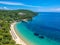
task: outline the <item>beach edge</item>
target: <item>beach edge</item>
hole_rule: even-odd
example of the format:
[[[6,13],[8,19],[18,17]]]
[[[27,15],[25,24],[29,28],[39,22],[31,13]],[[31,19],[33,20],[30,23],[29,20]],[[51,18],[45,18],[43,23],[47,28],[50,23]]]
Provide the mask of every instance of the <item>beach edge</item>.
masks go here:
[[[14,29],[17,22],[13,22],[12,24],[11,22],[10,29],[10,33],[12,37],[12,39],[17,43],[15,44],[27,45],[20,37],[16,32],[15,29]]]

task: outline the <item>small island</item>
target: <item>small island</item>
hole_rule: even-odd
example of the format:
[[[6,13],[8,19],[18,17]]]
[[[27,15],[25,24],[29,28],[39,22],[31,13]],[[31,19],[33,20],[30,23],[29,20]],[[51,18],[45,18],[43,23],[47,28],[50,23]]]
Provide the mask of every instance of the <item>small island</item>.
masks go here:
[[[11,32],[12,30],[11,30],[11,27],[13,28],[12,25],[13,23],[15,24],[14,22],[19,22],[19,21],[22,21],[22,20],[27,19],[27,20],[31,20],[33,16],[33,17],[37,15],[37,13],[29,10],[0,10],[0,45],[21,45],[21,44],[17,44],[16,41],[12,38],[11,34],[13,34],[16,39],[17,37],[15,37],[15,36],[17,36],[17,35],[14,35],[15,32],[14,31],[13,32]],[[10,27],[11,26],[11,27]]]

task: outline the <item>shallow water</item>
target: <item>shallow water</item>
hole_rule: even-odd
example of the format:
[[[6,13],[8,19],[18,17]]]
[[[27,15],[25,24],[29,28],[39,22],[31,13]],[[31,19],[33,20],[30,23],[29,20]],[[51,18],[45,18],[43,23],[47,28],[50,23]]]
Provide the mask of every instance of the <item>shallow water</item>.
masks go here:
[[[31,31],[25,26],[23,22],[19,23],[16,24],[16,29],[18,30],[15,30],[19,33],[20,37],[22,37],[24,41],[28,43],[30,45],[60,45],[60,43],[50,39],[44,36],[46,38],[43,39],[39,38],[39,37],[34,35],[32,31]]]

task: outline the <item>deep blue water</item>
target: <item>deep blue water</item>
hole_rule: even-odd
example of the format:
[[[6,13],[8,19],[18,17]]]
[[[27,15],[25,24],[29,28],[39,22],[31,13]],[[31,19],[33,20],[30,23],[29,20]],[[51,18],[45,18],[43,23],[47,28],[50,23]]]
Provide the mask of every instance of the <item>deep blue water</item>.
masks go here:
[[[44,36],[48,37],[50,39],[55,40],[60,42],[60,13],[58,12],[40,12],[37,16],[33,17],[33,19],[27,23],[25,23],[26,27],[32,31],[34,32],[32,33],[37,33]]]

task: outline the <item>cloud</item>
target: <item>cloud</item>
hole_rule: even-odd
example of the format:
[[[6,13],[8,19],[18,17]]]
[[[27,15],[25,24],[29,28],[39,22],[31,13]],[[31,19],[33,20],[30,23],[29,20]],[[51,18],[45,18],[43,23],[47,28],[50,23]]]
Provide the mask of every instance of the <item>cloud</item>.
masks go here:
[[[12,2],[0,1],[0,4],[12,5],[22,6],[33,7],[41,7],[39,6],[28,5],[23,3],[18,3]]]
[[[38,7],[37,12],[60,12],[60,8],[54,8],[56,7],[52,8],[53,7],[49,8],[39,8]]]
[[[56,7],[52,8],[45,9],[51,12],[60,12],[60,8],[54,8]]]
[[[1,10],[3,8],[1,7],[0,7]]]
[[[4,7],[3,8],[8,10],[10,8]]]
[[[20,3],[8,2],[4,1],[0,1],[0,4],[4,4],[11,5],[25,5],[21,3]]]
[[[0,7],[0,9],[7,10],[9,10],[9,8],[5,7]]]
[[[54,9],[50,9],[56,11],[60,11],[60,8],[56,8]]]

